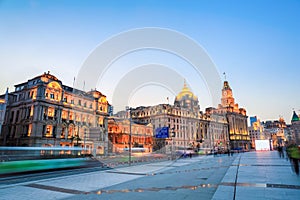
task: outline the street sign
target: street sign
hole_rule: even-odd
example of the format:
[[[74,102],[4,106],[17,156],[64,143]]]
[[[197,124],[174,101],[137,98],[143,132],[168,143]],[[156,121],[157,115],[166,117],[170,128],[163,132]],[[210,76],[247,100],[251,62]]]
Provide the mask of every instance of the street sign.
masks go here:
[[[169,136],[169,127],[160,127],[156,129],[155,133],[155,137],[158,138],[168,138]]]

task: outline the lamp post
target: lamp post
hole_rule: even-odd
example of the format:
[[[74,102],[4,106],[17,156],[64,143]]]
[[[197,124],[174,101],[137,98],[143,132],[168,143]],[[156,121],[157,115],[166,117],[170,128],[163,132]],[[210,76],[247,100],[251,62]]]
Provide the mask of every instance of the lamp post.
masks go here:
[[[86,144],[85,146],[86,140],[86,129],[84,129],[84,154],[86,154]]]
[[[131,143],[132,131],[131,127],[132,125],[131,110],[131,108],[130,107],[126,107],[126,111],[129,111],[129,166],[131,166],[131,158],[132,154],[131,156],[132,152]]]
[[[174,160],[174,143],[175,131],[175,127],[173,126],[171,134],[171,143],[172,141],[171,148],[171,160]]]

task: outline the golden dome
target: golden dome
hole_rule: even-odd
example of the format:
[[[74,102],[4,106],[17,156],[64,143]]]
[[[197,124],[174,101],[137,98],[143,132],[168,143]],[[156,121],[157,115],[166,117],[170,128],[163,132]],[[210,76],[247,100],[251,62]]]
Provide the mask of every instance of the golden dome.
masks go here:
[[[181,101],[183,98],[187,96],[187,97],[196,101],[198,101],[198,100],[197,96],[192,93],[188,87],[186,83],[186,82],[185,80],[184,85],[181,91],[176,97],[176,101]]]

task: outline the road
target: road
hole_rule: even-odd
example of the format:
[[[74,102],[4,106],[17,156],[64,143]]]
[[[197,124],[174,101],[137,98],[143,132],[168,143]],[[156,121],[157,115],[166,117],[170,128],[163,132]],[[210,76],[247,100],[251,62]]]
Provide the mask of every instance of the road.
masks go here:
[[[0,186],[1,199],[28,199],[32,200],[37,199],[81,199],[149,199],[184,199],[211,199],[226,172],[235,158],[224,155],[218,157],[206,156],[181,159],[174,161],[168,161],[156,162],[125,167],[116,168],[103,171],[103,169],[96,169],[96,171],[84,172],[75,171],[62,174],[55,175],[55,173],[50,176],[39,176],[40,178],[31,177],[15,183],[10,182],[10,185],[6,185],[2,182]]]

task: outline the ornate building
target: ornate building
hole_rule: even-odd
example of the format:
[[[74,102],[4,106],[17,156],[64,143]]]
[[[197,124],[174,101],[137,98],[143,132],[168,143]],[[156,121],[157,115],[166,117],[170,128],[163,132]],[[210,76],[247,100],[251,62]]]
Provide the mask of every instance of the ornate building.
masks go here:
[[[236,103],[235,102],[233,95],[232,90],[229,85],[228,81],[224,81],[222,92],[221,104],[219,104],[217,109],[213,112],[216,113],[226,115],[227,121],[228,119],[229,133],[229,140],[231,149],[242,149],[246,150],[250,149],[250,139],[248,131],[247,120],[246,110],[243,108],[239,108],[238,104]]]
[[[255,149],[255,140],[270,140],[270,135],[264,130],[264,126],[262,124],[259,119],[257,119],[251,123],[252,125],[248,128],[249,132],[250,139],[251,143],[251,148],[254,149]]]
[[[222,149],[227,149],[226,143],[228,132],[227,122],[224,116],[217,114],[207,113],[203,114],[200,110],[198,98],[191,92],[186,83],[185,82],[183,88],[176,97],[173,105],[165,104],[161,104],[153,106],[143,107],[138,107],[131,110],[131,114],[134,121],[145,123],[152,123],[154,131],[162,127],[168,127],[170,131],[169,138],[162,139],[160,138],[155,138],[154,143],[154,151],[159,151],[167,153],[177,150],[182,150],[192,148],[194,149],[199,148],[213,148],[213,146],[218,146]],[[173,138],[171,132],[174,132]]]
[[[109,153],[120,153],[128,150],[130,143],[130,139],[133,148],[143,149],[139,151],[148,152],[152,152],[153,140],[153,128],[151,124],[140,124],[132,122],[128,119],[121,118],[115,117],[110,117],[108,121],[108,127],[109,149]]]
[[[0,99],[0,138],[2,134],[1,135],[2,131],[2,126],[4,122],[5,118],[6,107],[8,99],[8,87],[6,93],[6,94],[1,96]]]
[[[296,144],[300,145],[300,119],[299,114],[298,116],[294,110],[291,122],[291,126],[290,126],[292,138]]]
[[[266,121],[262,123],[264,127],[264,131],[266,135],[268,135],[271,140],[272,144],[272,147],[276,148],[278,145],[283,146],[286,140],[285,135],[286,130],[287,132],[287,126],[283,118],[280,117],[279,120],[270,121]]]
[[[48,72],[15,86],[15,91],[8,94],[8,101],[6,109],[6,113],[1,140],[3,145],[22,146],[84,146],[90,152],[97,154],[104,154],[107,148],[107,129],[108,103],[105,95],[98,91],[94,90],[87,92],[76,89],[62,84],[62,82]]]

